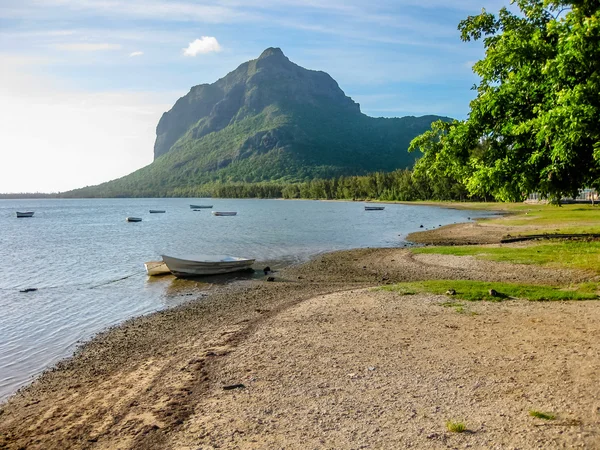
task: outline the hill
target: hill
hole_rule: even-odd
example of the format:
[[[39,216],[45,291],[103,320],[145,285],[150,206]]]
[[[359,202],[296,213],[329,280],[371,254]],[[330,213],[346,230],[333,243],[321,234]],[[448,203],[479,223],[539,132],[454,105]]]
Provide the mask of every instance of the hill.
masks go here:
[[[415,156],[406,152],[412,138],[429,129],[432,122],[441,118],[437,116],[390,118],[372,118],[361,113],[359,105],[344,94],[334,79],[324,72],[305,69],[293,63],[277,48],[268,48],[256,59],[247,62],[214,83],[195,86],[168,111],[164,113],[158,124],[153,163],[125,177],[95,186],[70,191],[66,196],[180,196],[197,194],[200,185],[237,182],[294,182],[345,175],[358,175],[376,171],[390,171],[413,166]]]

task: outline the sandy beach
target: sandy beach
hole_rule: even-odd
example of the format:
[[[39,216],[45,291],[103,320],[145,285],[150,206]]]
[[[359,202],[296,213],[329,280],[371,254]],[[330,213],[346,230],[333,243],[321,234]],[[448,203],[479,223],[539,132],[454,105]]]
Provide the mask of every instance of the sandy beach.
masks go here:
[[[327,254],[301,265],[274,274],[275,281],[258,280],[223,287],[217,293],[175,308],[131,320],[96,337],[82,349],[0,406],[0,449],[251,449],[542,448],[600,448],[600,303],[595,301],[565,302],[535,302],[508,300],[501,302],[465,302],[461,313],[444,305],[449,297],[430,294],[401,295],[378,288],[397,282],[436,279],[507,281],[563,286],[575,282],[598,281],[596,274],[477,260],[473,258],[430,254],[413,255],[409,249],[363,249]],[[458,224],[411,236],[410,240],[427,243],[494,243],[510,231],[507,227]],[[557,418],[551,422],[529,416],[529,410],[552,412]],[[446,421],[460,421],[468,427],[465,433],[450,433]]]

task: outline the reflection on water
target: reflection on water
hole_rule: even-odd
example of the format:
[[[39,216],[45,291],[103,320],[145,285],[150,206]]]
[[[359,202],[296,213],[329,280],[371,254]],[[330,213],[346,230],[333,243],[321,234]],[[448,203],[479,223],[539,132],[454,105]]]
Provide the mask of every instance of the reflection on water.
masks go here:
[[[387,205],[384,211],[364,212],[363,203],[303,201],[211,199],[215,210],[238,211],[237,217],[214,217],[209,210],[192,212],[189,203],[203,203],[202,199],[94,199],[72,200],[45,199],[41,200],[0,200],[0,258],[3,270],[0,279],[0,398],[4,398],[35,375],[72,353],[76,345],[108,327],[133,317],[176,305],[204,295],[216,286],[234,280],[245,280],[263,276],[262,269],[267,265],[276,270],[290,264],[300,262],[322,252],[360,247],[388,247],[401,245],[407,233],[454,222],[461,222],[483,213],[426,207]],[[146,277],[143,262],[159,259],[164,254],[228,254],[256,259],[255,273],[238,273],[191,280],[178,280],[171,276],[152,278]],[[35,210],[34,218],[16,219],[16,210]],[[125,223],[126,216],[142,217],[142,223]],[[166,210],[166,214],[149,214],[150,209]],[[22,293],[18,291],[35,287],[35,292]]]

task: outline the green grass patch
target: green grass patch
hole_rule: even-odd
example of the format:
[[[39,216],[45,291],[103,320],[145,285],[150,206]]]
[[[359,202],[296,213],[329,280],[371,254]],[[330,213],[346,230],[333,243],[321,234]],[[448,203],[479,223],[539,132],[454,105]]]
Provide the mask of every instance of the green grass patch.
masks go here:
[[[595,283],[588,283],[571,287],[567,289],[561,289],[556,287],[525,284],[460,280],[431,280],[418,282],[409,282],[383,286],[378,289],[394,292],[404,293],[402,292],[444,294],[450,289],[454,289],[456,293],[453,297],[459,299],[471,301],[485,300],[490,301],[501,301],[508,298],[516,298],[534,301],[585,300],[594,300],[599,298],[598,292],[599,286]],[[448,307],[463,307],[458,303],[451,301],[441,304]],[[493,297],[488,293],[491,288],[499,294]]]
[[[474,256],[481,259],[519,264],[526,264],[575,269],[588,270],[600,273],[600,241],[563,241],[553,240],[521,247],[506,246],[498,247],[466,246],[447,246],[414,248],[410,250],[416,254],[440,254],[462,256]]]
[[[529,410],[529,415],[533,417],[545,420],[553,420],[557,417],[554,414],[541,412],[542,411],[533,410]]]
[[[600,233],[600,207],[587,204],[571,204],[558,207],[553,205],[507,204],[501,209],[515,214],[497,219],[485,219],[486,223],[514,226],[534,227],[538,230],[523,230],[522,234],[536,234],[542,232],[569,234]],[[497,209],[490,205],[489,209]]]
[[[546,204],[502,203],[487,203],[467,202],[463,203],[451,202],[415,202],[420,203],[460,209],[497,211],[508,214],[498,218],[479,219],[485,223],[509,226],[524,227],[523,231],[519,231],[518,235],[550,233],[573,234],[600,234],[600,205],[593,206],[589,204],[568,204],[560,207]]]
[[[447,421],[446,423],[446,427],[448,431],[455,433],[461,433],[466,431],[467,430],[466,426],[463,422]]]

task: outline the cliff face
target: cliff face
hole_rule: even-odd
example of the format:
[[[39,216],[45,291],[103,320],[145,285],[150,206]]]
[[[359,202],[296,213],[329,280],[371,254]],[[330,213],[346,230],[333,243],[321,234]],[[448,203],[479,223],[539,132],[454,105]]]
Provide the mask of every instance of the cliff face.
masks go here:
[[[193,87],[188,94],[177,101],[171,110],[163,114],[157,127],[157,136],[154,148],[155,159],[169,151],[175,142],[193,127],[193,138],[197,139],[251,116],[258,114],[271,105],[285,102],[289,106],[336,107],[351,113],[361,114],[359,105],[345,95],[334,79],[324,72],[307,70],[291,62],[279,48],[269,48],[262,53],[259,58],[242,64],[234,71],[212,84],[204,84]]]

